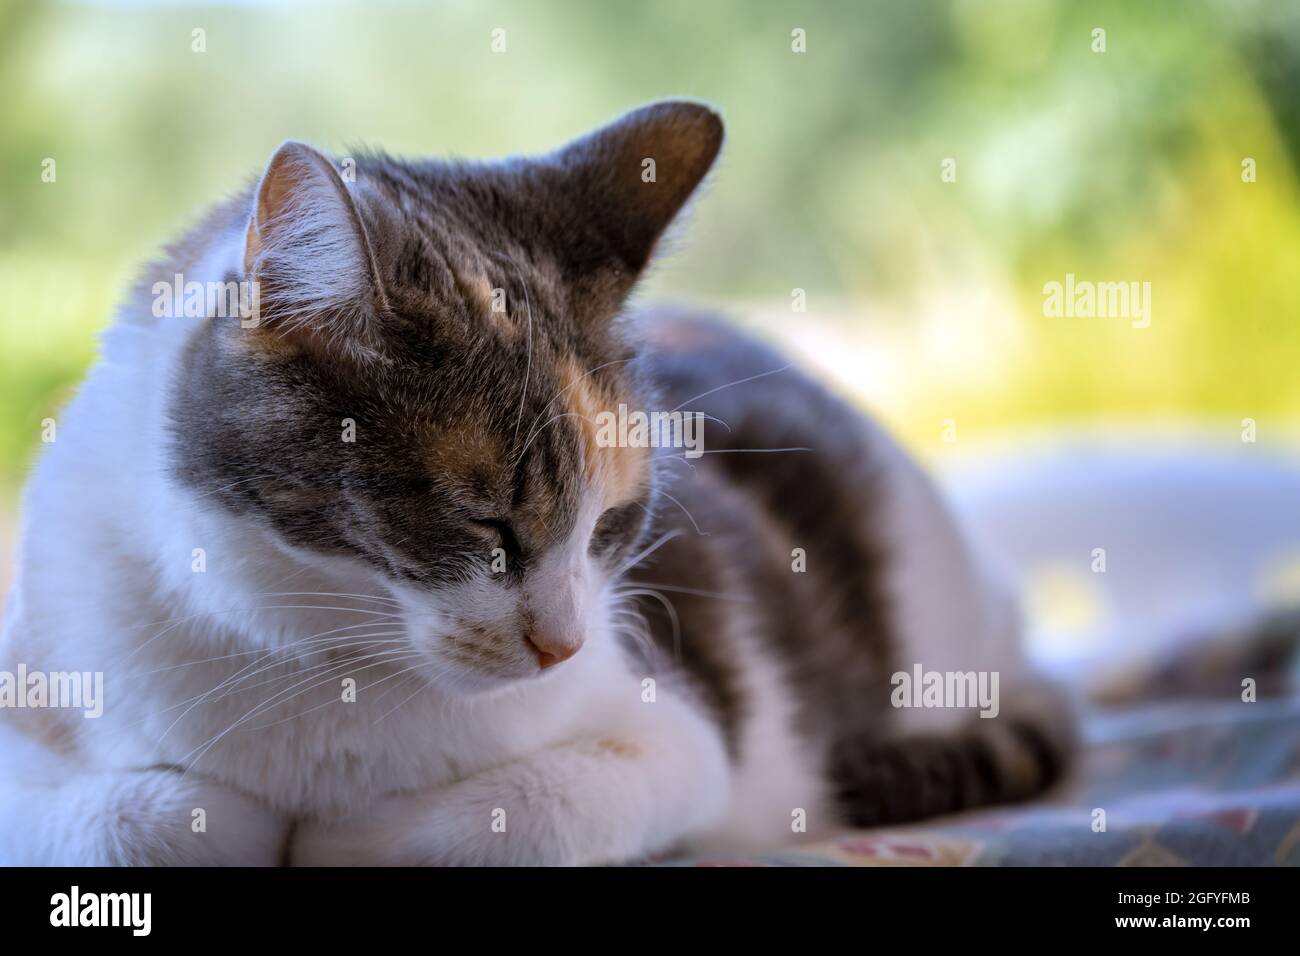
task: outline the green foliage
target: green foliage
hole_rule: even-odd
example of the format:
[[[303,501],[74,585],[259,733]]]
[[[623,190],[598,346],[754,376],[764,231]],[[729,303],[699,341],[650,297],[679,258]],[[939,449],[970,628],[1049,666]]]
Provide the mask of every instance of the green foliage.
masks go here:
[[[1300,20],[1291,4],[1016,0],[779,2],[580,2],[158,5],[101,1],[87,4],[17,2],[0,5],[0,182],[0,494],[11,494],[38,443],[40,419],[58,408],[93,356],[94,340],[140,260],[222,194],[244,183],[286,137],[345,153],[351,144],[378,144],[393,152],[486,156],[545,149],[649,98],[689,94],[722,107],[730,133],[721,169],[696,214],[688,250],[654,276],[652,291],[720,303],[780,338],[860,343],[867,353],[904,341],[894,376],[827,363],[910,437],[931,436],[944,416],[961,419],[964,437],[997,427],[1103,416],[1292,417],[1300,410],[1300,390],[1289,370],[1300,342],[1293,266],[1300,258],[1296,163],[1300,131]],[[1152,282],[1153,326],[1043,317],[1042,286],[1070,272],[1088,279]],[[790,289],[808,290],[809,312],[790,313]],[[1241,182],[1242,157],[1257,160],[1258,183]],[[791,29],[807,30],[807,53],[791,52]],[[43,158],[58,161],[57,183],[40,181]],[[491,30],[506,29],[506,53],[490,51]],[[941,181],[940,162],[957,159],[957,182]],[[1107,52],[1092,52],[1093,28],[1106,29]],[[206,53],[191,51],[193,29],[206,30]]]

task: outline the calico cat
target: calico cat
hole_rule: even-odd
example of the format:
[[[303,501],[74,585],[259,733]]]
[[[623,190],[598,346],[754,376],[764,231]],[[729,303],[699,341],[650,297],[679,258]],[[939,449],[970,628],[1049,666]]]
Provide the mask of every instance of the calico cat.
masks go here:
[[[257,185],[221,206],[153,266],[105,339],[103,357],[65,414],[28,487],[19,571],[0,648],[0,670],[103,673],[103,717],[61,707],[0,709],[0,862],[32,864],[583,864],[632,861],[679,848],[761,846],[1035,796],[1063,774],[1071,754],[1071,720],[1062,700],[1022,660],[1014,596],[991,578],[925,475],[884,433],[767,347],[704,315],[629,309],[628,298],[665,232],[711,168],[724,138],[720,118],[695,102],[661,102],[635,111],[550,155],[485,163],[400,160],[376,153],[337,162],[298,142],[279,147]],[[703,455],[664,442],[602,440],[596,422],[616,408],[690,412],[704,423]],[[926,672],[997,676],[995,708],[916,706],[898,682],[919,665]],[[167,314],[170,281],[250,284],[256,308],[236,316]]]

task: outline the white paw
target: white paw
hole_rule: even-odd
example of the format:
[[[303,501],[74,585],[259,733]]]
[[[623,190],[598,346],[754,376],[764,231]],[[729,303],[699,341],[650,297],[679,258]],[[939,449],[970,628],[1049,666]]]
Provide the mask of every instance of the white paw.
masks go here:
[[[116,866],[221,865],[276,865],[281,861],[288,825],[255,800],[214,783],[165,769],[129,773],[93,774],[72,779],[58,788],[50,811],[59,818],[51,821],[46,863]]]
[[[566,866],[611,863],[642,857],[647,850],[633,821],[643,818],[640,808],[617,804],[573,806],[562,794],[544,791],[527,794],[512,786],[498,786],[488,779],[462,782],[430,793],[385,798],[365,814],[334,824],[303,823],[295,832],[290,858],[293,865]]]

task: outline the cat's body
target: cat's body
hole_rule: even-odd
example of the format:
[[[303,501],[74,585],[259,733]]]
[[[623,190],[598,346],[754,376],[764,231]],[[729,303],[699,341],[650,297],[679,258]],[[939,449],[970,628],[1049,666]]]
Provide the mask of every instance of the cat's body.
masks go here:
[[[281,149],[257,192],[228,202],[157,267],[106,339],[104,357],[64,416],[28,490],[20,568],[0,648],[0,670],[103,672],[105,712],[0,709],[0,862],[586,863],[628,860],[688,843],[751,846],[805,838],[847,823],[885,823],[1036,794],[1059,773],[1068,753],[1068,719],[1021,664],[1015,604],[977,561],[926,478],[887,437],[765,348],[708,319],[644,315],[649,345],[611,324],[659,235],[713,161],[722,134],[713,114],[690,104],[660,104],[542,161],[468,167],[364,159],[352,187],[303,146]],[[622,402],[709,414],[704,457],[595,443],[590,419]],[[266,322],[150,317],[146,289],[177,272],[199,283],[258,277]],[[918,664],[930,671],[997,671],[1001,713],[984,720],[971,708],[893,709],[890,675]],[[658,157],[658,193],[639,176],[646,155]],[[495,290],[505,289],[506,313],[491,309]]]

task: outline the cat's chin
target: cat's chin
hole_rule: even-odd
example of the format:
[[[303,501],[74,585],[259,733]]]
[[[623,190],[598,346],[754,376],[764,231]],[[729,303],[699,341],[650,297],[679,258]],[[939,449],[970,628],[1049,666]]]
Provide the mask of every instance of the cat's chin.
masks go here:
[[[486,698],[538,682],[548,680],[557,668],[545,671],[533,668],[502,672],[468,668],[458,664],[431,657],[416,669],[428,687],[434,691],[462,698]]]

